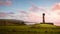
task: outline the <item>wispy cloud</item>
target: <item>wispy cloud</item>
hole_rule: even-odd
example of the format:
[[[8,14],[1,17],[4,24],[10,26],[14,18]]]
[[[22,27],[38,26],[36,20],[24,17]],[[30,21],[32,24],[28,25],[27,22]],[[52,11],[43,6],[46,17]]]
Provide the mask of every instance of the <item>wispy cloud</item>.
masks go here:
[[[0,12],[0,17],[5,17],[7,14],[4,12]]]
[[[5,6],[11,6],[12,5],[12,1],[11,0],[7,0],[3,1],[1,0],[0,3],[0,5]]]
[[[4,5],[9,6],[13,5],[12,4],[12,1],[10,0],[6,0],[6,3],[5,1]]]
[[[52,10],[60,10],[60,3],[56,3],[52,6]]]
[[[0,5],[3,5],[3,1],[0,1]]]
[[[59,16],[60,14],[60,3],[55,3],[52,7],[52,11],[56,12]]]

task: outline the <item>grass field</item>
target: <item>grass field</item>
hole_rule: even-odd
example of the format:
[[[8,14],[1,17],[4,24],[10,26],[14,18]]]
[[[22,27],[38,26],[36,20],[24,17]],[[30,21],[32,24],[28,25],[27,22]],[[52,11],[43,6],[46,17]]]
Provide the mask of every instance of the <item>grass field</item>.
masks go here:
[[[44,24],[39,24],[37,25],[32,25],[30,26],[26,25],[14,26],[0,26],[0,34],[46,34],[44,33],[49,34],[53,34],[51,33],[55,34],[59,33],[58,34],[60,33],[60,27],[52,25]]]

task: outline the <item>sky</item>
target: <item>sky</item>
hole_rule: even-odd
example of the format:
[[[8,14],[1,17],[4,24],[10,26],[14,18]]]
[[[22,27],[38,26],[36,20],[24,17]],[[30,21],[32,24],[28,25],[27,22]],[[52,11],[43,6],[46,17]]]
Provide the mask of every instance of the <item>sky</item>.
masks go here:
[[[55,25],[59,25],[60,27],[60,0],[0,0],[0,19],[13,19],[22,20],[30,22],[34,22],[38,23],[42,22],[42,14],[45,13],[45,21],[47,22],[51,22],[55,24]]]

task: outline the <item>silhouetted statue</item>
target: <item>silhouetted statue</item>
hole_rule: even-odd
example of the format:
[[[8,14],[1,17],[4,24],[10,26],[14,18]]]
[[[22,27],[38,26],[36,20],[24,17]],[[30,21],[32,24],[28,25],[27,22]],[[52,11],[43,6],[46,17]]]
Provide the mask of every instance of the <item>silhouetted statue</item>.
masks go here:
[[[45,23],[45,13],[43,13],[43,23]]]
[[[53,23],[49,22],[45,22],[45,13],[43,13],[42,15],[43,21],[42,19],[43,22],[39,24],[46,24],[55,25]]]

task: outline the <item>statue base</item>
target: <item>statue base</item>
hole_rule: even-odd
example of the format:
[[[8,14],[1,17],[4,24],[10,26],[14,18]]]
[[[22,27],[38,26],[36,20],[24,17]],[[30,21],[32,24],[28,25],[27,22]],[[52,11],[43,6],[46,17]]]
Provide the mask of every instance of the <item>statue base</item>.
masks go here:
[[[39,23],[42,24],[46,24],[55,25],[53,23]]]

